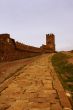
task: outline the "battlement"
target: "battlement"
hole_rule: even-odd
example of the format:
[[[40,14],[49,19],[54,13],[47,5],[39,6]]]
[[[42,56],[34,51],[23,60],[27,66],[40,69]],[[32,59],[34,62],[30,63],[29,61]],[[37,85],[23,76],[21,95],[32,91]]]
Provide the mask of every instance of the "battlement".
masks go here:
[[[53,34],[46,34],[46,45],[50,44],[54,44],[55,42],[55,35]]]
[[[0,41],[7,42],[9,41],[10,37],[10,35],[8,34],[0,34]]]
[[[46,34],[46,45],[42,45],[41,47],[45,52],[50,53],[55,52],[55,35],[51,33],[52,34]]]

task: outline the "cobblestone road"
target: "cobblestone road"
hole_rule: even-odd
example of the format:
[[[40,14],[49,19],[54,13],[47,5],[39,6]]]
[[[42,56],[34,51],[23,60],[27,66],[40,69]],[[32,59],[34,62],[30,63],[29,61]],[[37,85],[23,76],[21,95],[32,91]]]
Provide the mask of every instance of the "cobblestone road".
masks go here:
[[[65,96],[65,92],[57,76],[52,67],[50,59],[52,55],[50,55],[46,54],[39,57],[36,57],[34,61],[32,61],[32,63],[27,65],[27,66],[22,69],[21,74],[17,75],[14,79],[15,80],[7,81],[6,85],[7,83],[7,87],[1,92],[0,97],[0,110],[72,110],[71,107],[71,105],[66,95]]]

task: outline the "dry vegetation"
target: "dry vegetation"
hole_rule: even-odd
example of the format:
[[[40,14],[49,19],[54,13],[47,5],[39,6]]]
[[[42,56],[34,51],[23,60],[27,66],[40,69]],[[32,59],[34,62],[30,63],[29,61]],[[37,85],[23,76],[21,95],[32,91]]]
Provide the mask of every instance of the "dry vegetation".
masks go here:
[[[71,98],[70,98],[73,104],[73,53],[69,52],[62,52],[64,53],[59,52],[61,53],[56,53],[52,58],[52,63],[55,69],[58,74],[59,78],[61,81],[63,85],[63,86],[67,92],[68,91],[71,95]]]

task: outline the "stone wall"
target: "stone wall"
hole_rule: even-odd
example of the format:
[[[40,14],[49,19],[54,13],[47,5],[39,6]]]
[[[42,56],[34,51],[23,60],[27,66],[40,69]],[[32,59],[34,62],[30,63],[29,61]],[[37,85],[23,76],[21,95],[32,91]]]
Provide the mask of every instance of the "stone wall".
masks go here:
[[[46,42],[47,42],[46,45],[42,46],[39,48],[27,45],[20,43],[15,41],[14,39],[10,38],[10,35],[8,34],[0,34],[0,62],[6,61],[17,60],[17,59],[21,59],[34,56],[42,54],[48,52],[54,52],[55,50],[54,45],[54,41],[52,40],[54,39],[50,40],[52,37],[50,37],[49,36],[47,37]],[[50,38],[48,40],[48,37],[49,37]]]

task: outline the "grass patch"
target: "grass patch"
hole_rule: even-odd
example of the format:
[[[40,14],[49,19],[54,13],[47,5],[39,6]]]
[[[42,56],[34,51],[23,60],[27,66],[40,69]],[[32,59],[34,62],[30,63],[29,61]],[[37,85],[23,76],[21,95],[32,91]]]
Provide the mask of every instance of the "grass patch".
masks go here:
[[[68,58],[69,58],[71,57],[66,54],[59,52],[60,53],[55,53],[57,54],[53,55],[52,59],[52,63],[56,72],[57,73],[58,73],[59,78],[61,81],[64,88],[72,93],[72,97],[73,95],[73,64],[69,63],[68,62]]]

